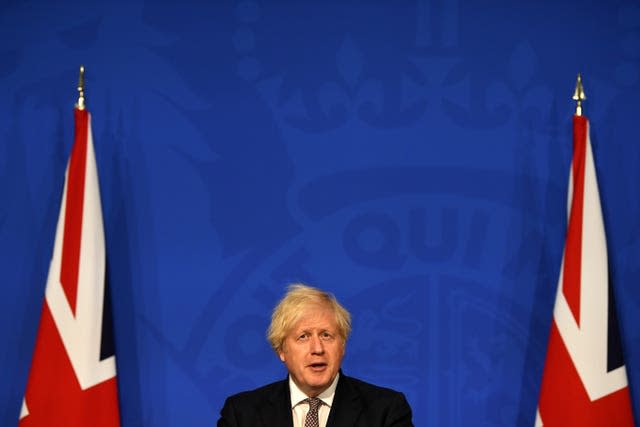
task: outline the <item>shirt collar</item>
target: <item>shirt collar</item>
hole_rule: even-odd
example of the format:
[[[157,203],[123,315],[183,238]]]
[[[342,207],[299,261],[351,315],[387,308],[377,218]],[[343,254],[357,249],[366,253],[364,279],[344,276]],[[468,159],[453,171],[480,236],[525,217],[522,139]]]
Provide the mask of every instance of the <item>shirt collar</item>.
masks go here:
[[[289,374],[289,384],[291,400],[291,406],[292,408],[296,406],[305,399],[309,397],[305,393],[301,391],[295,383]],[[337,385],[340,374],[338,373],[333,381],[329,387],[317,396],[327,406],[331,407],[334,398]]]

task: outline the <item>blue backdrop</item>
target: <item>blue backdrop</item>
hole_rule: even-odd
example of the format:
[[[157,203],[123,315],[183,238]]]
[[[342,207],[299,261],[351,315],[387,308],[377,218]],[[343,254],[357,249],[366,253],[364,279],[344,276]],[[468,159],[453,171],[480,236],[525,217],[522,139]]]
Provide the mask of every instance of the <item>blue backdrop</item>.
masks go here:
[[[334,292],[354,315],[354,331],[344,363],[345,373],[404,391],[413,408],[416,426],[512,426],[533,424],[566,226],[566,194],[571,151],[572,96],[577,72],[583,72],[610,253],[610,260],[635,411],[640,412],[640,146],[636,130],[640,90],[640,4],[636,1],[483,1],[456,0],[376,1],[203,1],[51,2],[6,0],[0,3],[0,302],[0,425],[15,425],[29,369],[72,135],[78,65],[86,65],[86,100],[91,111],[102,192],[113,302],[123,426],[212,426],[226,395],[285,377],[285,370],[264,339],[270,311],[290,281],[304,280]]]

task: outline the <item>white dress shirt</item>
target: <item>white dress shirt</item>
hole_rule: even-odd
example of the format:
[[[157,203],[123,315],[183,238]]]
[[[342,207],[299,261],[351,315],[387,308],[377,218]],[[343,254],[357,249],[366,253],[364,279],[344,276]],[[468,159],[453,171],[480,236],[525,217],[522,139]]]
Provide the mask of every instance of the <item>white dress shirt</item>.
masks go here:
[[[307,413],[309,410],[309,404],[303,401],[309,397],[300,390],[289,375],[289,384],[291,399],[293,422],[293,427],[303,427]],[[332,405],[339,376],[337,373],[336,377],[332,383],[327,389],[317,396],[322,402],[318,410],[319,422],[319,427],[326,427],[330,410]]]

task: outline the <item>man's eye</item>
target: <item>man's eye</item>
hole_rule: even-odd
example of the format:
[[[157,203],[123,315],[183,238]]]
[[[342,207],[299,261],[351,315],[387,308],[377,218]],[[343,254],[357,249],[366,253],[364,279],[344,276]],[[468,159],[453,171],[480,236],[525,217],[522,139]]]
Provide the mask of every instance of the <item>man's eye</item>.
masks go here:
[[[303,334],[299,335],[297,339],[300,341],[304,341],[304,340],[308,339],[308,334]]]
[[[327,332],[323,332],[320,336],[322,340],[328,340],[332,338],[332,336],[331,334]]]

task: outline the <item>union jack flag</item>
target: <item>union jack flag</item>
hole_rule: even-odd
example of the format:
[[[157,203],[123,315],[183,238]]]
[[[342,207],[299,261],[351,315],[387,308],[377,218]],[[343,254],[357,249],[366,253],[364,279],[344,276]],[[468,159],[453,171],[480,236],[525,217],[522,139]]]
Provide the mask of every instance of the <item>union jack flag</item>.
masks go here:
[[[589,134],[589,123],[585,117],[576,115],[573,119],[573,154],[572,169],[569,181],[569,214],[568,227],[541,387],[536,426],[626,427],[634,425],[625,365],[623,359],[616,310],[609,271],[606,239],[596,173]]]
[[[106,268],[105,241],[98,179],[89,114],[85,109],[75,109],[75,140],[67,167],[65,182],[39,328],[28,382],[19,422],[20,427],[41,426],[119,426],[115,354],[113,345],[110,301]]]

